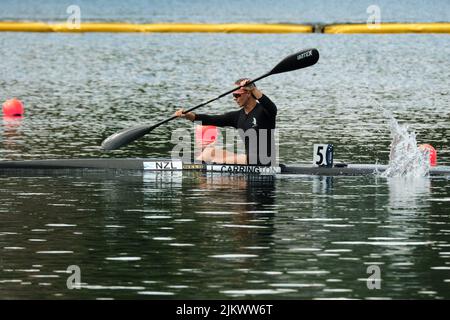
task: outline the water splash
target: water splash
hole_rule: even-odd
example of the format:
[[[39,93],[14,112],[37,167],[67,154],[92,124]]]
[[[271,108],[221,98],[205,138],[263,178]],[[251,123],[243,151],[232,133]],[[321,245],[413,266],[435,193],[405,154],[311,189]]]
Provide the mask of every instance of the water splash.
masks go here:
[[[417,145],[416,136],[414,132],[408,132],[408,125],[400,125],[391,113],[387,110],[383,110],[383,114],[389,119],[389,124],[392,140],[390,148],[389,164],[387,169],[380,175],[383,177],[421,177],[428,176],[430,168],[429,157],[427,152],[419,149]]]

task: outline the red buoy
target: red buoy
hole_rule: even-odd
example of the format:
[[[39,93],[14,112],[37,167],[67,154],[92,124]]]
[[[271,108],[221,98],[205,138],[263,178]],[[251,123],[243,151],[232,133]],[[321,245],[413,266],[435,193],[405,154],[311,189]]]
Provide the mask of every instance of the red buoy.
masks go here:
[[[24,106],[22,102],[16,98],[15,98],[7,100],[3,104],[3,114],[6,116],[22,116],[24,113]]]
[[[195,139],[196,143],[203,148],[212,143],[216,141],[218,134],[218,130],[216,126],[204,126],[198,125],[197,127],[196,125]]]
[[[422,144],[418,146],[420,150],[424,150],[429,153],[430,165],[432,166],[436,166],[437,164],[437,153],[434,147],[429,144]]]

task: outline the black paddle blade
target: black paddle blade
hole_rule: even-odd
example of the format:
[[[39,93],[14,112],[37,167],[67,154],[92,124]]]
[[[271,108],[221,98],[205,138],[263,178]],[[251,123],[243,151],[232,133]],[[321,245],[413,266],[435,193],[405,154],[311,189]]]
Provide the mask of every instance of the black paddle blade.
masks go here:
[[[275,66],[268,74],[275,74],[287,72],[307,67],[314,65],[319,59],[319,53],[317,49],[308,49],[300,51],[287,57]]]
[[[122,130],[113,134],[104,140],[101,145],[102,149],[107,150],[113,150],[117,149],[134,141],[140,138],[145,135],[152,130],[154,126],[144,125],[140,125],[134,127]]]

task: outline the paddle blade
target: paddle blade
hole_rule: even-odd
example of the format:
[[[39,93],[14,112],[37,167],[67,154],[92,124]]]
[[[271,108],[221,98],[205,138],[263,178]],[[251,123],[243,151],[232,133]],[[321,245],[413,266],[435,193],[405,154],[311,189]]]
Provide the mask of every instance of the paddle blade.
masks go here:
[[[291,55],[287,57],[275,66],[268,74],[275,74],[287,72],[307,67],[314,65],[319,59],[319,53],[317,49],[306,49]]]
[[[136,126],[131,128],[125,129],[115,133],[110,136],[103,141],[101,147],[105,150],[113,150],[117,149],[134,141],[140,138],[145,135],[152,130],[154,126],[145,125]]]

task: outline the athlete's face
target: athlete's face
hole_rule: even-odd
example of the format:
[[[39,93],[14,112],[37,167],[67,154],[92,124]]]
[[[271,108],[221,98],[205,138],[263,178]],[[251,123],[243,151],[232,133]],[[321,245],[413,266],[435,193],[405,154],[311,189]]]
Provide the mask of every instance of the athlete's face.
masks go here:
[[[238,106],[242,107],[246,105],[250,96],[251,95],[247,92],[245,93],[234,93],[233,96],[235,101],[238,105]]]

